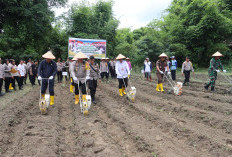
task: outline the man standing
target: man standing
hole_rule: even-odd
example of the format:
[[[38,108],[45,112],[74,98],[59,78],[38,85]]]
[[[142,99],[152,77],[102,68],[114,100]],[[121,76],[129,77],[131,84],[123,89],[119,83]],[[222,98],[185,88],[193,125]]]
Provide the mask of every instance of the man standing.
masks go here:
[[[73,93],[74,91],[73,90],[75,86],[73,78],[71,72],[72,69],[76,63],[77,62],[73,59],[75,58],[71,59],[70,58],[69,65],[69,71],[71,79],[70,80],[71,84],[70,85],[70,92]]]
[[[5,87],[6,93],[12,92],[9,90],[9,88],[10,84],[12,79],[13,79],[13,77],[10,72],[12,67],[10,64],[9,60],[7,59],[6,58],[6,63],[4,64],[5,70],[5,75],[4,73],[5,77]]]
[[[87,62],[83,60],[89,58],[84,54],[81,52],[80,52],[75,55],[73,60],[77,60],[75,64],[71,67],[71,75],[73,79],[75,86],[75,104],[78,104],[79,102],[79,87],[81,88],[82,94],[82,100],[85,101],[86,101],[86,93],[87,95],[86,86],[86,80],[89,79],[90,70],[88,62]]]
[[[152,70],[152,64],[149,60],[149,58],[146,58],[145,62],[144,63],[144,70],[145,76],[147,79],[148,81],[150,79],[151,82],[152,80],[151,74]]]
[[[156,74],[158,78],[158,83],[156,89],[156,91],[161,92],[159,91],[164,92],[163,87],[163,78],[165,70],[166,68],[168,72],[168,75],[170,75],[169,68],[167,64],[166,58],[169,57],[164,53],[163,53],[158,57],[160,58],[156,63],[156,67],[157,71]]]
[[[189,58],[190,57],[186,57],[186,61],[182,64],[182,71],[181,69],[182,76],[185,76],[185,79],[183,84],[184,86],[187,82],[188,87],[189,85],[190,72],[192,71],[194,75],[194,71],[193,66]]]
[[[93,104],[96,104],[95,95],[97,86],[97,82],[99,78],[101,78],[100,74],[100,70],[98,65],[99,64],[95,63],[95,59],[94,56],[90,56],[90,62],[89,60],[90,70],[90,77],[88,83],[89,81],[89,86],[91,97],[91,101],[92,99]]]
[[[112,78],[116,77],[115,76],[115,64],[113,59],[111,59],[109,63],[109,68],[111,75]]]
[[[3,96],[5,94],[3,93],[2,92],[3,81],[5,78],[5,67],[2,63],[1,57],[0,59],[0,96]]]
[[[49,51],[43,55],[44,60],[40,63],[38,71],[38,80],[42,80],[41,89],[41,94],[42,98],[45,98],[45,95],[47,87],[49,88],[50,98],[50,105],[54,105],[54,78],[57,72],[57,64],[52,60],[56,58],[55,57],[52,53],[53,52]]]
[[[31,82],[32,86],[36,85],[35,84],[35,82],[37,75],[38,68],[37,70],[38,61],[36,61],[33,63],[32,64],[30,68]]]
[[[24,67],[24,62],[25,61],[21,60],[19,65],[18,66],[18,72],[19,76],[18,74],[19,78],[19,90],[22,90],[23,88],[23,83],[25,79],[24,79],[26,72],[25,65]]]
[[[108,78],[109,74],[108,76],[109,71],[108,64],[106,60],[106,58],[102,58],[102,60],[100,64],[101,78],[103,79],[105,76],[108,82]]]
[[[13,79],[12,86],[15,91],[16,89],[16,81],[18,83],[18,87],[20,85],[19,80],[18,74],[19,76],[18,72],[18,68],[16,64],[15,65],[15,60],[12,60],[12,64],[13,66],[11,71],[13,71],[11,73],[13,77]]]
[[[29,75],[27,72],[27,65],[25,60],[23,63],[25,71],[25,73],[23,82],[26,86],[27,79],[27,75]]]
[[[27,74],[29,75],[28,78],[29,76],[29,80],[31,83],[31,78],[30,69],[32,64],[32,60],[30,59],[29,59],[27,65],[26,66]]]
[[[132,69],[132,65],[130,61],[130,58],[126,58],[126,61],[128,65],[130,72]]]
[[[128,84],[128,77],[130,76],[130,72],[129,67],[126,61],[123,59],[127,58],[121,54],[119,54],[116,59],[119,60],[116,63],[116,72],[119,84],[118,89],[119,87],[119,92],[120,96],[126,95],[126,94],[125,90]]]
[[[211,87],[211,91],[214,92],[215,90],[215,83],[217,79],[217,73],[220,72],[219,67],[225,74],[226,72],[226,70],[223,70],[223,67],[221,63],[220,58],[220,57],[224,56],[219,52],[217,52],[211,56],[213,57],[210,61],[210,65],[208,71],[210,79],[210,81],[204,86],[207,91],[210,85]]]
[[[171,60],[169,64],[171,65],[169,65],[171,72],[172,80],[175,81],[176,79],[176,74],[177,66],[177,62],[174,55],[173,57],[172,55]]]
[[[57,71],[58,83],[62,82],[62,73],[63,63],[62,63],[60,58],[58,58],[58,62],[56,63],[57,65]]]

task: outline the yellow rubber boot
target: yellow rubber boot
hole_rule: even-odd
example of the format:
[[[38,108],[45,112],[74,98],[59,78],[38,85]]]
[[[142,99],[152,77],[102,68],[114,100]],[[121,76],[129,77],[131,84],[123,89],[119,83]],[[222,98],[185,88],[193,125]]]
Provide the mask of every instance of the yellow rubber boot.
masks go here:
[[[75,95],[75,104],[78,104],[79,102],[79,95]]]
[[[163,85],[163,83],[161,83],[160,86],[161,92],[164,92]]]
[[[9,90],[13,90],[15,88],[12,87],[12,83],[10,83],[9,88]]]
[[[70,92],[73,93],[73,90],[74,86],[72,85],[70,85]]]
[[[119,89],[119,92],[120,96],[124,96],[123,95],[122,89]]]
[[[122,93],[125,95],[126,95],[125,88],[124,86],[122,89]]]
[[[156,91],[160,92],[160,84],[157,84],[156,89]]]
[[[50,104],[51,106],[54,105],[54,96],[50,96]]]
[[[41,94],[41,98],[44,99],[45,99],[45,94]]]

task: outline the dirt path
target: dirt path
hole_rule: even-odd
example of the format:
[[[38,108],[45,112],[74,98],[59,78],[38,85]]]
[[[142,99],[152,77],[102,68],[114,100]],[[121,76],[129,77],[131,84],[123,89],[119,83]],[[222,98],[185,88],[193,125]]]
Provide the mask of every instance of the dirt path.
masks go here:
[[[182,96],[178,97],[167,93],[159,93],[155,92],[155,83],[142,80],[135,76],[132,80],[137,89],[136,102],[132,103],[125,97],[122,98],[118,96],[117,81],[112,79],[109,83],[100,83],[96,95],[98,104],[91,107],[90,116],[84,117],[80,112],[79,106],[74,104],[74,94],[69,93],[68,83],[64,88],[61,84],[57,84],[55,88],[55,106],[49,108],[49,114],[44,116],[41,115],[38,108],[39,86],[34,89],[30,88],[21,95],[13,94],[13,100],[1,105],[0,116],[0,156],[7,157],[29,156],[70,157],[110,157],[152,157],[156,156],[167,157],[179,157],[192,156],[194,157],[219,156],[223,157],[232,156],[232,99],[231,95],[223,94],[226,85],[220,85],[216,95],[202,89],[202,84],[197,82],[193,82],[191,87],[184,87],[184,92]],[[198,76],[199,79],[204,77]]]

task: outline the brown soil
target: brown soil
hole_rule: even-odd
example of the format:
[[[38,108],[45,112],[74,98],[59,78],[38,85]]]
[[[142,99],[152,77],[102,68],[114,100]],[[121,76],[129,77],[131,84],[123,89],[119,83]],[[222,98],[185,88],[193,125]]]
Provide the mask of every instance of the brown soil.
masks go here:
[[[117,80],[112,80],[108,83],[102,82],[99,86],[96,94],[98,105],[92,105],[89,116],[84,117],[80,112],[79,106],[74,104],[74,94],[69,93],[69,87],[68,83],[64,87],[60,84],[56,84],[55,91],[55,107],[50,107],[47,115],[41,115],[38,107],[39,95],[39,87],[33,88],[29,88],[21,94],[11,94],[12,98],[5,96],[0,98],[0,156],[7,157],[30,156],[53,157],[57,156],[66,157],[138,157],[200,157],[225,157],[232,156],[232,96],[226,92],[229,85],[218,83],[217,92],[213,94],[209,91],[204,91],[203,86],[207,77],[206,75],[197,75],[189,87],[183,87],[183,95],[177,96],[168,93],[169,88],[167,82],[163,84],[166,88],[164,93],[159,93],[155,91],[155,82],[147,82],[140,76],[132,76],[132,83],[137,89],[136,101],[132,103],[125,97],[119,97],[117,88],[118,84]]]

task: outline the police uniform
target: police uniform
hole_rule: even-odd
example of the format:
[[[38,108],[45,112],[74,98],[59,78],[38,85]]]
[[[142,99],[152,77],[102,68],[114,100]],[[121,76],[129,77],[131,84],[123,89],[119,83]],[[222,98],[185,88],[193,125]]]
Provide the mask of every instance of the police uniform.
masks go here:
[[[96,103],[95,99],[95,95],[97,86],[97,80],[102,77],[100,75],[99,65],[96,63],[93,64],[89,64],[90,68],[90,74],[88,84],[89,82],[89,86],[91,97],[93,103]]]
[[[8,63],[10,64],[5,63],[4,65],[5,71],[5,75],[4,73],[5,77],[5,87],[6,93],[9,92],[10,92],[9,89],[10,84],[12,81],[12,76],[10,72],[12,67],[12,64]]]
[[[62,78],[63,80],[62,76],[63,78],[62,73],[63,64],[64,63],[60,62],[55,63],[57,64],[57,71],[58,83],[62,82]]]
[[[14,78],[13,79],[12,86],[14,89],[15,90],[16,90],[16,86],[15,82],[17,82],[19,87],[20,84],[19,79],[18,75],[19,77],[18,69],[17,65],[13,65],[12,68],[13,69],[14,69],[18,72],[12,73],[12,75]]]
[[[88,62],[83,61],[82,63],[77,61],[76,62],[71,68],[71,74],[74,82],[75,88],[75,104],[78,104],[79,102],[79,87],[81,88],[82,94],[82,99],[85,100],[86,98],[87,91],[86,90],[86,80],[90,78],[89,77],[90,70]],[[83,59],[87,59],[87,56],[81,52],[80,52],[75,55],[74,60]]]

